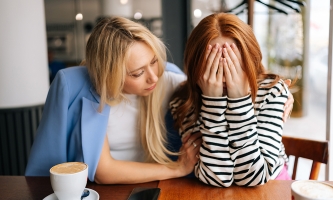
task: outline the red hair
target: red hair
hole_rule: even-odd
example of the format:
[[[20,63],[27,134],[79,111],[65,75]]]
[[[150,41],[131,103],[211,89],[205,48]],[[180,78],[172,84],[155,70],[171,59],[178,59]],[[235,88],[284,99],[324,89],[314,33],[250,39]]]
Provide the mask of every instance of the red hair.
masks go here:
[[[247,75],[252,97],[252,101],[254,101],[258,90],[257,81],[269,77],[275,79],[274,84],[278,81],[279,75],[265,74],[265,69],[261,62],[262,60],[262,56],[259,45],[253,32],[252,28],[241,20],[234,14],[220,13],[216,13],[208,16],[201,20],[191,33],[187,42],[184,55],[184,70],[187,75],[187,80],[173,96],[183,99],[183,103],[177,110],[175,114],[177,117],[175,124],[177,128],[182,128],[182,123],[188,112],[190,110],[194,112],[193,119],[188,119],[195,124],[198,118],[201,105],[201,96],[202,92],[197,83],[199,79],[204,73],[206,60],[205,57],[205,52],[211,40],[221,36],[230,38],[234,40],[236,45],[239,50],[242,57],[243,69]]]

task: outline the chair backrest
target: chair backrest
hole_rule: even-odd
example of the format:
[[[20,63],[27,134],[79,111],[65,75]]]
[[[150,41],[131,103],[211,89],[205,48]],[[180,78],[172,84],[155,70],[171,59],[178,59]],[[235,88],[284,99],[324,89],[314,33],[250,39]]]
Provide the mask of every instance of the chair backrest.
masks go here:
[[[283,136],[282,139],[282,143],[283,143],[285,147],[285,151],[288,156],[292,155],[295,156],[295,160],[293,170],[292,179],[295,180],[296,173],[298,160],[299,157],[305,158],[309,159],[313,161],[310,174],[309,179],[313,180],[317,180],[318,178],[321,163],[327,164],[328,160],[328,141],[319,141],[301,138],[290,137],[288,136]]]

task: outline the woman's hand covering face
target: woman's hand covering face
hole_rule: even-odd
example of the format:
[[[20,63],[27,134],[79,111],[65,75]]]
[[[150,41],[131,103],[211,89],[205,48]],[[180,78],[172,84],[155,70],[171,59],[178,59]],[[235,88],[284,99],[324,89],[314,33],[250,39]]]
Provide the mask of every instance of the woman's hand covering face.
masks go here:
[[[223,57],[223,69],[229,98],[238,98],[243,97],[249,94],[249,85],[246,73],[243,71],[242,66],[242,61],[240,53],[238,50],[237,46],[234,44],[230,45],[226,42],[223,46],[223,51],[222,49]]]
[[[213,97],[220,97],[222,96],[223,88],[223,76],[222,55],[222,49],[220,45],[216,43],[213,47],[209,45],[206,51],[206,65],[204,75],[199,79],[198,84],[202,91],[203,95]]]
[[[213,97],[220,97],[223,95],[223,91],[227,91],[227,96],[231,98],[239,98],[245,96],[249,93],[249,86],[247,77],[245,73],[242,68],[242,61],[240,53],[237,48],[235,44],[229,45],[227,42],[221,47],[218,43],[213,46],[209,45],[206,51],[206,63],[204,75],[199,79],[198,84],[202,91],[203,95]],[[223,88],[227,88],[227,90],[223,90]]]

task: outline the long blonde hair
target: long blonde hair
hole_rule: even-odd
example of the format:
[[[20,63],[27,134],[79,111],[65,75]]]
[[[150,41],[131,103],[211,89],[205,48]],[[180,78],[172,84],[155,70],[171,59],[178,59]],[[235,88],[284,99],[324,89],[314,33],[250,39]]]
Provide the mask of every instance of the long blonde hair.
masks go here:
[[[172,162],[167,155],[172,153],[165,147],[166,139],[166,134],[165,125],[162,109],[162,104],[164,95],[162,81],[162,76],[164,72],[166,57],[166,48],[162,41],[155,36],[145,27],[128,19],[120,17],[113,17],[111,18],[105,18],[101,19],[93,30],[86,46],[86,59],[82,64],[86,65],[92,83],[96,91],[100,96],[100,103],[99,112],[103,109],[106,104],[111,105],[115,102],[119,102],[125,99],[123,92],[124,83],[127,72],[125,63],[128,58],[128,53],[131,46],[136,42],[142,42],[149,46],[156,56],[158,60],[159,66],[158,74],[159,80],[155,89],[152,94],[146,97],[140,97],[140,117],[139,122],[141,139],[142,145],[146,155],[147,162],[155,162],[163,164],[170,164]]]

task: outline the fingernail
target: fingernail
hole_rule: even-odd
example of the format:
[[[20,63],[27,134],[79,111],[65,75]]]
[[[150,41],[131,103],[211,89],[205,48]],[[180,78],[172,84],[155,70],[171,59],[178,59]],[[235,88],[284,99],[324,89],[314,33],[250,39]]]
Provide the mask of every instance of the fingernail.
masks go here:
[[[210,45],[208,45],[208,50],[211,50],[212,46]]]

